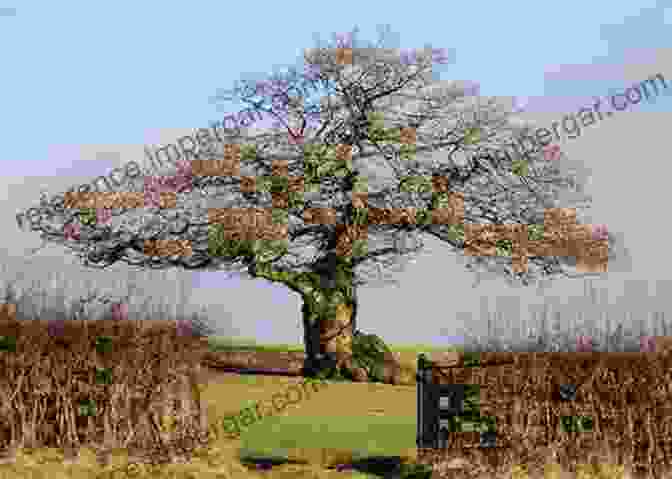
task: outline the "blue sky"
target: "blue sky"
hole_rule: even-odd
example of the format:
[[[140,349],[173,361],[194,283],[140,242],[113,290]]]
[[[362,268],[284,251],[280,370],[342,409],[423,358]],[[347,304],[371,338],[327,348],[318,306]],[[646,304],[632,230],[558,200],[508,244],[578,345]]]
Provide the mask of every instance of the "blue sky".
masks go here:
[[[237,110],[237,104],[220,111],[209,100],[219,88],[229,88],[244,74],[267,74],[285,66],[297,64],[304,48],[315,47],[314,34],[324,41],[333,41],[333,34],[358,26],[361,39],[378,41],[377,25],[389,24],[398,35],[398,48],[420,48],[427,44],[454,52],[453,63],[441,69],[440,79],[479,81],[482,96],[516,96],[545,122],[593,103],[593,97],[620,90],[669,65],[671,2],[566,2],[495,2],[477,7],[467,2],[413,2],[412,6],[387,2],[340,2],[332,4],[299,1],[254,3],[193,1],[188,3],[154,2],[39,2],[23,0],[2,10],[15,13],[0,16],[2,74],[0,129],[3,139],[0,160],[7,183],[4,212],[11,222],[16,211],[38,204],[40,187],[61,189],[107,173],[115,164],[142,159],[142,145],[173,142],[181,131],[188,133]],[[238,287],[240,279],[224,279],[221,274],[194,274],[194,288]],[[668,113],[672,104],[670,95],[647,104],[642,102],[624,115]],[[283,303],[288,295],[284,288],[274,288],[273,302]],[[672,83],[672,71],[665,76]]]
[[[265,2],[254,20],[235,21],[250,16],[246,4],[234,2],[192,2],[189,7],[177,3],[115,2],[110,4],[33,2],[22,0],[13,17],[1,17],[0,37],[3,47],[2,131],[5,138],[0,159],[11,172],[30,174],[48,168],[56,174],[72,160],[70,153],[59,154],[57,145],[77,145],[83,143],[150,143],[154,129],[181,127],[198,128],[221,116],[208,101],[218,88],[228,88],[246,72],[263,74],[296,61],[303,48],[314,46],[313,33],[330,42],[333,34],[358,25],[365,39],[377,40],[376,24],[389,23],[398,34],[401,48],[421,47],[426,43],[455,50],[455,63],[442,72],[442,78],[477,80],[483,95],[549,96],[590,96],[623,86],[617,72],[592,68],[565,69],[565,65],[634,62],[669,42],[669,12],[654,2],[611,2],[608,9],[599,3],[572,1],[545,5],[542,10],[536,2],[507,2],[488,6],[488,15],[477,15],[470,6],[436,6],[438,2],[417,2],[417,8],[390,9],[375,2],[341,2],[327,13],[315,11],[313,2],[293,2],[291,8],[277,2]],[[669,109],[669,105],[658,102],[653,108]]]

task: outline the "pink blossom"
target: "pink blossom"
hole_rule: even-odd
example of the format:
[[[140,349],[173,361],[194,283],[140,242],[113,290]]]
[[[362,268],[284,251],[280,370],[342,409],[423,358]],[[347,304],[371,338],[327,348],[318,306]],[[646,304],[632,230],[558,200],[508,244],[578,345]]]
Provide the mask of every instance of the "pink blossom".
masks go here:
[[[651,336],[644,336],[640,337],[640,352],[651,352],[651,353],[655,352],[655,337]]]
[[[341,34],[337,34],[336,37],[337,48],[352,48],[352,33],[345,33]]]
[[[193,174],[192,171],[192,163],[190,160],[182,159],[177,162],[176,165],[179,174],[187,176],[191,176]]]
[[[97,218],[97,223],[102,224],[106,224],[110,222],[112,218],[112,213],[110,209],[106,208],[99,208],[96,210]]]
[[[592,341],[592,337],[588,336],[578,336],[577,339],[577,352],[591,352],[593,347]]]
[[[255,92],[256,94],[261,96],[265,95],[269,95],[273,93],[271,82],[267,80],[264,80],[256,82],[255,87]]]
[[[403,50],[400,55],[401,59],[401,63],[405,65],[410,65],[416,63],[417,59],[416,57],[417,53],[415,50]]]
[[[128,318],[128,305],[124,303],[116,303],[112,305],[112,317],[114,321],[127,320]]]
[[[192,181],[194,176],[176,175],[174,182],[175,192],[179,192],[190,191],[193,185]]]
[[[64,233],[66,240],[72,239],[79,240],[80,238],[80,228],[79,224],[71,223],[70,223],[64,226]]]
[[[263,95],[266,91],[266,87],[267,89],[265,82],[261,81],[259,81],[255,83],[254,87],[254,91],[256,95]]]
[[[172,176],[164,176],[160,178],[160,191],[163,192],[174,192],[176,188],[176,178]]]
[[[319,111],[310,111],[305,113],[305,115],[307,118],[307,120],[316,121],[320,121],[321,119],[321,112]]]
[[[553,145],[547,145],[544,149],[544,159],[548,161],[553,160],[558,160],[561,154],[560,146],[555,144]]]
[[[480,93],[480,84],[477,82],[470,82],[469,87],[468,85],[465,89],[465,95],[474,96],[478,96]]]
[[[159,182],[156,176],[145,176],[144,179],[144,187],[145,191],[150,190],[156,189],[157,185],[158,186]]]
[[[595,240],[600,241],[609,239],[608,238],[608,233],[607,226],[603,224],[599,224],[597,225],[593,225],[592,232],[592,239]]]
[[[444,48],[440,48],[438,49],[432,48],[432,61],[435,63],[444,64],[448,63],[448,54],[446,49]]]
[[[263,80],[255,82],[255,94],[262,96],[276,96],[280,94],[287,88],[289,84],[286,80],[280,79],[271,79],[269,80]]]
[[[304,76],[307,80],[312,81],[317,81],[319,78],[320,73],[320,69],[319,65],[317,65],[309,64],[304,67]]]
[[[160,198],[159,193],[147,194],[146,192],[144,200],[144,204],[146,208],[159,208],[160,206]]]
[[[146,182],[144,193],[144,205],[149,208],[156,207],[160,207],[160,192],[158,186],[153,185],[149,186]]]
[[[289,106],[285,97],[277,95],[272,100],[272,105],[274,109],[277,112],[283,113],[283,116],[288,114],[289,110]]]
[[[182,320],[178,320],[176,325],[177,333],[180,336],[188,336],[192,334],[193,329],[191,323],[187,321]]]
[[[63,318],[58,320],[48,320],[48,334],[52,337],[62,336],[64,332],[65,322]]]
[[[300,145],[304,143],[304,135],[302,134],[296,134],[290,131],[290,143]]]
[[[170,176],[163,176],[145,177],[145,186],[144,190],[145,194],[146,202],[158,201],[156,199],[160,193],[174,193],[186,191],[190,191],[193,185],[192,183],[193,175],[185,168],[178,174]]]
[[[269,97],[274,114],[282,118],[282,122],[276,118],[272,125],[273,128],[288,129],[290,144],[302,144],[305,140],[304,130],[297,132],[290,129],[288,119],[292,113],[299,116],[302,124],[305,120],[305,125],[311,128],[321,125],[322,113],[318,111],[304,112],[296,102],[288,102],[287,93],[289,82],[283,79],[269,79],[255,82],[253,86],[256,95]],[[303,80],[313,82],[319,79],[320,73],[319,65],[309,64],[304,66]],[[432,62],[439,63],[446,63],[448,59],[447,49],[443,48],[431,48]],[[352,48],[353,38],[351,33],[336,34],[337,48]],[[401,62],[407,65],[417,62],[417,50],[406,50],[401,52]],[[477,95],[480,89],[477,83],[471,89],[473,95]]]

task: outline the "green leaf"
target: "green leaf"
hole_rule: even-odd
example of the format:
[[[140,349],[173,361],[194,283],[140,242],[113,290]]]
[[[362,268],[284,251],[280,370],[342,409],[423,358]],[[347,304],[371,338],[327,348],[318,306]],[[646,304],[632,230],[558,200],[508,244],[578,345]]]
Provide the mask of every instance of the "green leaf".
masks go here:
[[[109,368],[96,368],[96,372],[95,375],[96,379],[96,383],[100,384],[104,384],[108,385],[112,383],[112,370]]]
[[[417,175],[415,176],[407,176],[401,179],[399,187],[400,191],[412,193],[431,193],[433,189],[431,181],[431,178],[421,175]]]
[[[98,353],[107,353],[112,351],[112,338],[107,336],[100,336],[96,338],[96,344],[95,346]]]
[[[384,133],[385,128],[384,123],[384,115],[379,112],[372,112],[368,114],[369,125],[367,131],[368,135],[372,138],[380,136]]]
[[[241,161],[247,161],[256,159],[257,150],[256,145],[247,144],[243,144],[240,148]]]
[[[510,256],[512,253],[512,241],[507,239],[501,239],[496,241],[495,245],[496,249],[497,256]]]
[[[475,127],[474,128],[470,128],[465,132],[464,141],[465,145],[470,145],[475,144],[479,142],[481,138],[481,130]]]
[[[345,162],[341,161],[334,161],[335,168],[333,174],[338,177],[342,178],[352,173],[353,165],[352,158],[350,158],[345,160]]]
[[[319,193],[320,191],[320,186],[319,182],[307,182],[304,186],[304,188],[305,192],[310,193]]]
[[[580,416],[578,423],[578,425],[581,431],[592,431],[593,429],[594,422],[592,418],[593,417],[584,416]]]
[[[79,216],[82,224],[89,225],[95,225],[97,219],[96,210],[93,208],[81,208]]]
[[[368,208],[354,208],[353,215],[353,224],[360,225],[364,225],[368,224]]]
[[[353,250],[352,255],[355,257],[361,257],[366,255],[368,251],[368,240],[358,239],[353,242]]]
[[[377,141],[381,142],[390,143],[401,143],[401,131],[397,128],[390,128],[388,129],[380,130],[377,135]]]
[[[88,399],[90,400],[81,400],[79,404],[79,416],[96,416],[97,409],[95,401]]]
[[[452,224],[448,226],[448,236],[450,240],[455,241],[464,241],[464,224]]]
[[[404,463],[400,465],[400,477],[406,479],[431,479],[434,474],[434,467],[430,464]]]
[[[16,338],[13,336],[0,336],[0,351],[12,352],[16,352]]]
[[[270,193],[281,193],[287,191],[288,187],[288,177],[284,176],[271,176],[271,180]]]
[[[287,210],[283,208],[272,208],[272,220],[273,224],[288,224],[288,218],[289,214]]]
[[[254,247],[256,259],[260,263],[266,263],[274,260],[285,254],[288,250],[288,239],[271,240],[263,239],[261,240],[257,240]]]
[[[369,371],[368,370],[369,378],[374,382],[384,382],[384,369],[382,363],[373,363]]]
[[[399,143],[401,140],[401,132],[399,128],[385,128],[384,115],[380,112],[371,112],[368,116],[369,124],[367,129],[367,133],[371,141],[380,143],[385,142]]]
[[[450,205],[450,197],[449,193],[433,192],[432,195],[431,205],[431,209],[437,209],[448,208]]]
[[[528,174],[529,167],[527,162],[523,160],[515,160],[512,164],[512,173],[517,176],[527,176]]]
[[[413,159],[415,154],[417,150],[417,148],[415,144],[410,145],[408,144],[403,144],[400,148],[400,158],[406,160],[408,160]]]
[[[593,419],[588,416],[561,416],[561,425],[564,432],[588,432],[593,430]]]
[[[208,234],[209,236],[209,254],[214,257],[236,258],[239,257],[252,257],[255,253],[255,246],[253,240],[242,240],[226,239],[224,235],[224,226],[219,223],[214,225],[210,225]]]
[[[338,166],[336,160],[328,160],[323,163],[319,165],[316,172],[316,175],[319,179],[327,176],[335,170],[336,170]]]
[[[544,236],[544,224],[529,224],[528,227],[528,240],[533,241],[539,241],[543,240]]]
[[[309,144],[304,146],[304,162],[308,165],[318,165],[336,158],[336,150],[333,146],[318,144]]]
[[[305,204],[305,200],[303,192],[290,192],[288,196],[288,205],[290,209],[295,208],[303,208],[304,204]]]
[[[360,193],[368,193],[368,181],[366,177],[360,176],[359,175],[355,178],[353,186],[353,192]]]
[[[423,225],[423,226],[432,224],[432,218],[431,213],[428,209],[424,208],[426,209],[418,209],[416,212],[416,221],[418,225]]]
[[[256,191],[261,192],[270,192],[272,188],[272,176],[258,176],[256,178],[255,185]]]
[[[480,353],[476,352],[465,352],[463,357],[464,359],[464,367],[480,367]]]

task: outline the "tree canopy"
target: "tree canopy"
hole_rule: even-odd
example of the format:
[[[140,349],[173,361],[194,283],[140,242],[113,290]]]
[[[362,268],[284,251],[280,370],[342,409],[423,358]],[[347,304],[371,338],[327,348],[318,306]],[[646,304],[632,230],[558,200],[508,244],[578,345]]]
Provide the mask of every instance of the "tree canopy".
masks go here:
[[[591,202],[578,176],[563,166],[564,157],[550,161],[544,147],[533,151],[509,151],[512,141],[531,134],[532,126],[518,124],[503,100],[476,96],[473,84],[435,80],[432,74],[432,63],[447,64],[446,50],[429,47],[405,52],[379,44],[360,45],[353,42],[355,32],[337,38],[336,46],[305,50],[303,72],[294,67],[263,80],[243,80],[219,98],[245,103],[245,112],[269,115],[278,120],[273,128],[256,135],[240,130],[225,144],[212,142],[191,159],[186,151],[171,176],[147,178],[130,192],[67,193],[63,204],[42,205],[53,223],[36,222],[46,241],[59,241],[77,252],[88,266],[103,268],[120,260],[139,267],[233,270],[283,283],[306,298],[307,291],[341,286],[347,299],[355,287],[371,281],[366,268],[402,266],[423,251],[423,235],[435,237],[469,260],[468,268],[504,276],[512,283],[527,285],[537,278],[576,277],[606,272],[608,260],[614,257],[616,237],[605,229],[576,223],[577,213]],[[363,172],[379,158],[387,169],[370,176]]]
[[[371,236],[431,234],[479,262],[503,263],[492,256],[499,250],[513,263],[526,260],[512,229],[506,237],[503,229],[488,243],[485,225],[533,225],[540,232],[545,218],[555,224],[573,211],[548,211],[559,206],[554,200],[560,190],[583,193],[573,177],[560,175],[559,161],[547,162],[542,151],[517,157],[497,155],[515,138],[529,133],[530,128],[516,126],[501,105],[469,94],[469,87],[443,82],[438,94],[427,93],[437,85],[431,81],[432,63],[443,51],[430,48],[405,52],[374,46],[352,48],[352,35],[339,38],[342,48],[321,48],[305,51],[305,73],[292,68],[287,75],[277,75],[266,81],[246,81],[232,90],[232,95],[248,105],[247,111],[263,112],[278,119],[276,130],[251,138],[241,133],[228,145],[213,144],[189,165],[189,157],[176,162],[178,175],[145,179],[142,191],[112,195],[105,193],[70,193],[57,215],[61,228],[39,225],[49,240],[64,239],[73,222],[80,227],[79,241],[64,243],[83,253],[87,265],[102,267],[118,260],[150,267],[182,266],[186,268],[221,267],[222,261],[256,267],[269,263],[298,271],[316,262],[316,257],[296,263],[298,250],[310,245],[323,257],[341,247],[343,253],[357,249],[349,260],[353,268],[388,257],[418,253],[421,247],[403,248],[398,242],[374,249]],[[509,275],[527,282],[535,271],[547,275],[562,273],[560,257],[570,257],[562,248],[528,256],[530,268],[502,268]],[[392,175],[387,184],[373,191],[357,167],[373,157],[383,157]],[[235,239],[231,229],[223,228],[227,219],[252,217],[247,208],[256,208],[254,216],[267,222],[256,237]],[[108,218],[128,215],[128,206],[144,206],[142,228],[131,229],[128,221],[112,222],[114,226],[95,221],[95,209],[110,208]],[[179,254],[178,241],[190,241],[191,255]],[[575,203],[583,207],[590,197],[582,195]],[[170,254],[152,254],[162,244]],[[147,205],[152,193],[163,202]],[[306,101],[321,92],[319,103]],[[224,201],[221,190],[227,189],[230,197]],[[420,160],[430,152],[431,162]],[[202,241],[207,232],[208,245]]]

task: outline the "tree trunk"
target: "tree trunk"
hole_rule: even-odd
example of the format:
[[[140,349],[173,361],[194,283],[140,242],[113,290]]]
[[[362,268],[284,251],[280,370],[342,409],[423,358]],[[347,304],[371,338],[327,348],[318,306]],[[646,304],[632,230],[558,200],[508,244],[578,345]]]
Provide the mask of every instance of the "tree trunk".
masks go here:
[[[316,289],[312,293],[304,295],[302,310],[304,330],[304,340],[306,352],[306,372],[311,375],[324,371],[342,368],[351,370],[352,345],[356,311],[356,298],[348,297],[341,291],[337,289]]]
[[[357,294],[353,283],[354,275],[350,266],[332,253],[314,266],[313,272],[304,272],[300,273],[275,270],[268,265],[259,265],[251,270],[253,276],[285,284],[289,288],[301,295],[303,301],[302,310],[306,359],[304,366],[304,375],[313,376],[326,370],[331,374],[341,367],[351,371],[352,344],[357,308]]]

